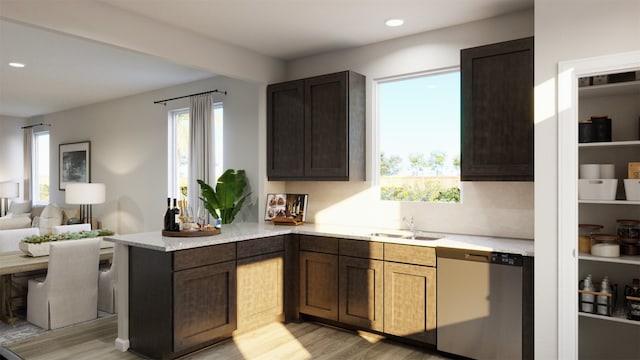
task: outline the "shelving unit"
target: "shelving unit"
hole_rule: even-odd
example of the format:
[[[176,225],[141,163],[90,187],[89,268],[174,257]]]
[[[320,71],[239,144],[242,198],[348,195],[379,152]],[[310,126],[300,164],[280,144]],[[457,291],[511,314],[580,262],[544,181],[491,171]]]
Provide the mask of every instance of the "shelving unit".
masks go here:
[[[640,201],[626,201],[623,181],[627,176],[627,162],[640,161],[640,80],[626,82],[593,86],[579,87],[579,119],[587,119],[593,115],[607,114],[612,120],[612,142],[577,143],[579,164],[595,163],[599,164],[610,163],[615,164],[618,183],[616,200],[599,201],[595,200],[578,200],[578,213],[579,223],[590,223],[604,225],[600,233],[616,234],[616,219],[640,219]],[[623,309],[624,289],[626,284],[631,284],[632,279],[640,277],[640,256],[600,257],[580,252],[578,256],[578,282],[588,274],[593,275],[594,285],[598,288],[602,279],[607,275],[611,282],[618,284],[617,303],[613,316],[608,316],[579,312],[579,359],[630,357],[640,358],[640,348],[637,343],[640,333],[640,321],[628,320]],[[606,348],[594,346],[595,343],[608,344]]]

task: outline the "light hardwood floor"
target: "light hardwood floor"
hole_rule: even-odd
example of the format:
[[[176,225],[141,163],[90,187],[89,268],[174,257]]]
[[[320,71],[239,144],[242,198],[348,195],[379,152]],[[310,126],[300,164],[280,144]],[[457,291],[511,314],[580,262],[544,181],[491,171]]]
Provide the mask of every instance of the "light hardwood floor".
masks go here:
[[[284,359],[288,360],[303,359],[404,359],[410,360],[427,359],[448,359],[442,355],[428,352],[423,349],[385,340],[383,337],[367,333],[356,333],[309,322],[284,324],[274,323],[246,333],[183,358],[192,360],[211,359],[239,360],[258,359]],[[114,349],[114,341],[117,331],[116,317],[110,317],[51,332],[7,345],[9,349],[18,354],[25,360],[90,359],[94,360],[139,359],[139,357],[129,352],[123,353]]]

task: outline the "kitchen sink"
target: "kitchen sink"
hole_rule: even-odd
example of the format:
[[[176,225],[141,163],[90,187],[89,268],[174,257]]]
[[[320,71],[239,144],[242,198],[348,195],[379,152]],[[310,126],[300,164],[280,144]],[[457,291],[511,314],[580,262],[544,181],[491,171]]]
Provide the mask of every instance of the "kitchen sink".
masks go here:
[[[405,239],[409,239],[429,241],[436,240],[440,239],[440,237],[436,237],[424,235],[417,235],[413,236],[409,233],[405,233],[401,234],[397,233],[381,233],[375,232],[377,233],[372,233],[369,235],[373,238],[386,238]]]

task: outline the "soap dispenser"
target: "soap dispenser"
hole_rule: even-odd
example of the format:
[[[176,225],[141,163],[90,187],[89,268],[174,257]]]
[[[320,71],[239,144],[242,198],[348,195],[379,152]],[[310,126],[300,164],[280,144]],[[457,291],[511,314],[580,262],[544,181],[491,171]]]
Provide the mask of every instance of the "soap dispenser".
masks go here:
[[[593,294],[589,294],[581,293],[581,312],[594,313],[594,299],[595,299]],[[583,290],[592,292],[596,290],[595,289],[592,282],[592,277],[589,273],[583,281]]]
[[[611,290],[608,277],[606,275],[601,283],[601,287],[600,291],[603,295],[597,295],[597,313],[601,315],[610,316],[609,309],[609,299],[611,296]],[[605,296],[604,294],[609,294]]]

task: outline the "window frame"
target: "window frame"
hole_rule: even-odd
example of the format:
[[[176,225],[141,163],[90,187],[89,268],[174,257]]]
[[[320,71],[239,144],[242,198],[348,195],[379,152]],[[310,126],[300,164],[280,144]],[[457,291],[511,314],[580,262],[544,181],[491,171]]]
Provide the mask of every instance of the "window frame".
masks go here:
[[[32,138],[31,171],[32,176],[31,183],[31,200],[34,205],[46,205],[50,202],[51,196],[51,166],[50,162],[51,156],[50,142],[51,136],[49,130],[33,131]],[[46,165],[48,169],[49,187],[49,199],[40,199],[40,173],[39,169],[41,163]],[[49,137],[48,138],[47,154],[41,158],[40,155],[41,144],[39,138],[43,136]]]
[[[372,133],[372,157],[371,161],[372,167],[371,174],[373,195],[377,201],[384,203],[405,203],[409,202],[423,204],[462,204],[462,181],[460,181],[460,198],[459,202],[440,202],[418,201],[392,200],[385,200],[381,198],[381,192],[382,184],[380,170],[381,163],[380,158],[381,150],[381,114],[380,107],[381,103],[380,94],[380,86],[385,83],[412,79],[457,72],[461,74],[461,65],[453,66],[429,70],[426,70],[403,74],[387,76],[373,79],[372,84],[372,100],[373,104],[372,115]],[[462,149],[461,148],[459,156],[461,156]],[[460,138],[461,136],[462,129],[460,129]]]

